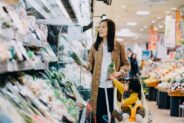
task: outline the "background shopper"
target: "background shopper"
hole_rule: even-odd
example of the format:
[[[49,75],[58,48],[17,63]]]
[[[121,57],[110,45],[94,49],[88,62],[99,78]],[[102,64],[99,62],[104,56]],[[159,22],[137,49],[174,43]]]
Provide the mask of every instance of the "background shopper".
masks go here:
[[[129,77],[132,78],[137,77],[137,76],[139,73],[139,68],[137,59],[137,55],[135,53],[134,54],[130,48],[128,48],[127,53],[128,55],[131,68],[129,73]]]

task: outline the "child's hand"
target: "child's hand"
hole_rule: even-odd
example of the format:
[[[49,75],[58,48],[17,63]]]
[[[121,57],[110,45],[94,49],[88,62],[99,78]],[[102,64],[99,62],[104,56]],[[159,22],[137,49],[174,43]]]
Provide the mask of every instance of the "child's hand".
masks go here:
[[[121,107],[124,107],[124,101],[121,102]]]
[[[115,79],[113,75],[111,75],[113,74],[109,75],[108,79],[111,80]]]

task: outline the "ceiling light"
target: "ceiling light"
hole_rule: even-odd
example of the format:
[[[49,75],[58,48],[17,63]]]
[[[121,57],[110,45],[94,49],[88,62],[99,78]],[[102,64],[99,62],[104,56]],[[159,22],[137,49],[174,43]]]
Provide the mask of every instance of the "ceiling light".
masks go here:
[[[120,18],[119,14],[118,16],[117,14],[116,18]]]
[[[120,7],[125,8],[128,6],[123,5]]]
[[[122,28],[121,31],[122,32],[130,32],[130,29],[126,28]]]
[[[144,29],[147,29],[148,27],[149,26],[144,26]]]
[[[136,36],[132,39],[135,40],[139,39],[138,38],[138,36]]]
[[[151,13],[149,11],[137,11],[136,14],[139,15],[143,15],[141,16],[148,15]]]
[[[127,25],[130,26],[136,26],[138,24],[135,22],[127,22]]]
[[[158,18],[157,16],[157,19],[161,19],[163,18],[159,16]]]
[[[142,32],[145,30],[142,28],[139,30]]]
[[[138,35],[138,34],[133,32],[130,30],[126,28],[125,29],[121,29],[121,31],[117,32],[116,35],[118,37],[134,37]]]
[[[146,0],[149,1],[153,4],[163,4],[167,1],[165,0]]]
[[[163,28],[163,25],[159,25],[158,28],[161,29]]]
[[[167,14],[168,14],[172,13],[169,11],[164,12]]]
[[[178,9],[174,7],[170,9],[175,10]]]
[[[151,21],[153,24],[157,22],[154,20]]]

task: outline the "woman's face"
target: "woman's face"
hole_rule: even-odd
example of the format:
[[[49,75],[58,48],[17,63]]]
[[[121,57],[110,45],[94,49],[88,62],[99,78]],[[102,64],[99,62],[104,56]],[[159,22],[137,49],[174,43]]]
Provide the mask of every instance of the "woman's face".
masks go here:
[[[103,23],[102,21],[99,27],[99,36],[102,38],[106,38],[107,36],[108,29],[107,24],[108,23],[104,21]]]

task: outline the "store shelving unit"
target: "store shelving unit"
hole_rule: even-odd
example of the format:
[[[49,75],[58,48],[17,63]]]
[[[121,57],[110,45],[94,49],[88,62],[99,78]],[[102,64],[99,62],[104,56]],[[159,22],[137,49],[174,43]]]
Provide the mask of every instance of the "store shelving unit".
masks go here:
[[[33,41],[27,42],[24,41],[23,44],[24,46],[31,47],[43,48],[47,46],[49,44],[47,42],[37,41],[31,40]]]
[[[34,62],[30,60],[29,62],[29,60],[21,61],[20,62],[12,59],[11,61],[10,59],[5,61],[0,61],[0,74],[2,74],[12,72],[26,71],[31,70],[37,70],[48,69],[48,63],[44,62]],[[40,48],[44,48],[49,45],[46,41],[42,41],[35,39],[33,40],[28,41],[30,42],[23,40],[22,41],[23,47],[25,48],[29,47],[30,48],[35,48],[39,49]],[[8,42],[9,39],[10,41],[10,39],[5,37],[5,39],[2,35],[2,39]],[[9,7],[8,4],[2,3],[0,3],[2,5],[6,7]],[[55,61],[58,59],[52,59]],[[25,38],[23,37],[19,36],[21,37],[19,38]],[[11,29],[14,31],[16,30]],[[15,15],[18,16],[18,15],[19,14]],[[14,23],[12,22],[11,22],[12,24]],[[23,55],[22,52],[21,55]],[[17,22],[19,21],[18,19]],[[24,35],[25,37],[25,34]]]
[[[38,19],[37,22],[38,23],[50,25],[64,25],[73,24],[72,20],[70,19],[68,13],[64,12],[66,8],[65,9],[61,1],[59,0],[48,1],[46,2],[43,0],[39,1],[35,0],[26,0],[27,4],[28,3],[44,17],[44,19]],[[76,16],[75,15],[71,16],[76,20]],[[73,11],[73,9],[70,9],[70,11]],[[68,17],[66,17],[67,15]]]
[[[36,0],[26,0],[27,2],[28,3],[42,15],[46,19],[37,19],[37,23],[40,24],[42,24],[54,26],[56,27],[61,26],[61,27],[64,25],[69,26],[73,26],[79,23],[78,20],[79,20],[77,15],[76,6],[73,5],[71,0],[68,1],[64,0],[55,0],[46,2],[43,0],[38,1]],[[58,61],[58,58],[57,58],[50,61],[52,64],[53,65],[54,63],[54,66],[58,66],[64,63],[64,64],[68,64],[61,61]],[[25,42],[24,44],[25,46],[32,47],[41,47],[45,45],[43,44],[35,44],[35,42],[30,42],[32,43],[28,43],[28,46]],[[86,115],[85,117],[86,112],[86,108],[83,108],[82,112],[82,116],[80,122],[81,123],[83,123],[85,119]],[[52,41],[51,44],[51,45],[55,44],[58,49],[58,42],[53,43]],[[65,10],[70,18],[67,17],[65,12],[62,10],[65,9]],[[83,99],[82,99],[80,95],[78,98],[80,98],[82,100],[81,103],[83,103]],[[61,5],[62,4],[64,8],[63,9]],[[44,11],[47,9],[49,11]],[[57,57],[59,57],[57,53]],[[50,63],[49,66],[50,68]],[[38,69],[33,69],[36,70]],[[81,43],[80,41],[79,43]],[[38,68],[37,66],[36,68]],[[44,8],[46,9],[43,9]]]
[[[27,61],[24,62],[19,63],[15,62],[10,62],[0,63],[0,74],[11,72],[27,71],[28,70],[39,70],[48,69],[48,63],[42,63],[44,62],[36,63],[33,65],[29,62]]]
[[[74,107],[75,103],[68,99],[63,95],[55,95],[54,91],[58,91],[57,94],[64,94],[62,91],[51,84],[54,80],[55,83],[61,83],[61,77],[55,72],[49,69],[49,62],[57,62],[58,58],[54,54],[49,43],[47,41],[48,36],[47,34],[48,28],[42,24],[43,29],[35,23],[29,25],[29,20],[28,20],[17,13],[15,13],[17,17],[17,22],[7,21],[14,26],[11,27],[17,27],[22,24],[23,18],[25,22],[27,22],[25,27],[33,28],[34,32],[30,29],[26,30],[25,34],[19,35],[19,31],[13,28],[7,27],[11,32],[16,33],[16,37],[12,38],[13,36],[9,38],[8,35],[4,35],[8,37],[7,39],[4,38],[2,42],[2,50],[0,50],[0,81],[6,84],[0,88],[0,95],[2,94],[2,90],[6,91],[6,85],[10,85],[11,87],[9,89],[16,101],[20,99],[22,102],[20,107],[16,105],[12,104],[14,107],[14,109],[25,110],[27,118],[32,116],[31,112],[27,112],[26,108],[30,108],[41,111],[41,114],[38,113],[37,116],[43,119],[47,119],[47,122],[57,122],[62,121],[65,115],[65,119],[72,121],[76,120],[75,113],[70,113],[66,108],[61,108],[67,106],[63,103],[69,102],[74,104],[69,104],[73,108],[72,112],[77,111],[77,108]],[[37,89],[41,89],[40,93],[43,93],[43,97],[47,99],[46,92],[53,93],[52,97],[55,98],[55,101],[58,101],[57,104],[49,104],[53,101],[49,101],[42,99],[42,101],[33,93],[32,89],[24,83],[25,84],[19,85],[22,77],[24,82],[31,84],[40,84]],[[2,95],[0,99],[8,100],[9,103],[13,102],[9,96],[9,92],[3,92],[3,96]],[[17,79],[16,83],[15,87],[17,88],[15,89],[11,85],[13,80],[13,79]],[[21,94],[25,87],[26,92],[32,92],[27,95]],[[50,108],[55,106],[57,107],[62,106],[62,107],[56,111]],[[60,115],[56,118],[57,113],[62,111],[65,114]],[[25,109],[21,109],[22,103],[25,103]],[[5,4],[8,11],[11,6]],[[17,119],[11,119],[13,123],[15,123]],[[49,115],[47,118],[43,116],[44,114]],[[21,9],[25,12],[25,7],[24,9],[21,5]],[[27,96],[30,102],[26,102]],[[44,84],[46,88],[40,87]],[[36,4],[34,0],[30,0],[35,4]],[[16,11],[13,7],[11,11]],[[26,76],[31,78],[27,80]],[[42,102],[43,102],[48,105],[43,105]],[[57,74],[53,77],[53,73]],[[21,42],[16,42],[17,39]],[[3,97],[5,94],[8,97]],[[46,18],[47,15],[48,14],[44,14]],[[39,10],[44,13],[40,8]],[[42,0],[37,2],[43,2]],[[2,5],[0,8],[2,11]],[[5,16],[9,19],[9,16]],[[53,78],[56,76],[59,78]],[[66,100],[62,102],[64,98]],[[35,103],[33,105],[31,101]],[[23,120],[23,117],[20,118]],[[41,6],[37,6],[38,8]],[[22,17],[21,19],[18,17]],[[19,114],[17,111],[17,115]],[[38,96],[41,97],[41,95]],[[15,8],[18,9],[20,8]],[[25,97],[20,97],[23,96]],[[37,121],[32,121],[35,122]]]

